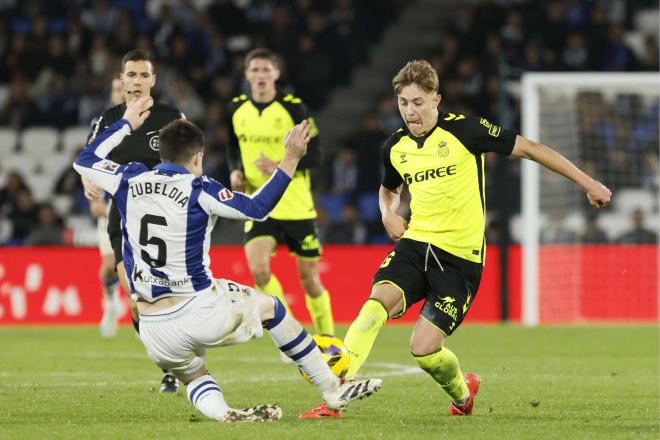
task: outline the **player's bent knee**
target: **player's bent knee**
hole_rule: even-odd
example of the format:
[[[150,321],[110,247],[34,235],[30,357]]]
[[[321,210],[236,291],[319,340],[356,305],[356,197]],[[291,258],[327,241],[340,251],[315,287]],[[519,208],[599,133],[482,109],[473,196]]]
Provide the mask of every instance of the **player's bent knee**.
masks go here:
[[[411,353],[415,356],[424,356],[439,351],[444,344],[445,338],[442,334],[433,335],[427,334],[421,334],[418,332],[414,332],[411,338],[410,343]]]
[[[320,282],[319,278],[311,278],[305,279],[301,277],[301,283],[306,294],[311,297],[314,298],[318,297],[322,295],[325,289]]]
[[[102,262],[99,271],[99,276],[102,278],[112,278],[116,276],[114,261],[114,255],[104,255],[102,258]]]
[[[185,385],[187,385],[194,380],[207,374],[208,374],[208,369],[205,364],[203,367],[196,371],[192,373],[186,374],[176,371],[172,371],[177,378],[181,382]]]
[[[271,302],[271,306],[268,313],[262,315],[262,323],[264,328],[270,331],[271,330],[284,320],[287,315],[286,309],[281,301],[276,297],[266,295]]]
[[[259,291],[254,290],[254,296],[259,312],[261,321],[263,322],[271,320],[275,317],[277,311],[278,305],[278,300],[277,298]]]
[[[425,356],[434,353],[438,351],[442,348],[443,344],[436,341],[419,341],[411,340],[410,347],[411,352],[415,357]]]
[[[370,298],[379,301],[388,312],[389,317],[396,315],[402,311],[404,303],[403,294],[396,286],[388,283],[385,283],[374,286],[372,290]]]
[[[269,281],[271,276],[271,272],[268,270],[257,269],[252,271],[253,276],[255,281],[255,284],[259,286],[265,286]]]

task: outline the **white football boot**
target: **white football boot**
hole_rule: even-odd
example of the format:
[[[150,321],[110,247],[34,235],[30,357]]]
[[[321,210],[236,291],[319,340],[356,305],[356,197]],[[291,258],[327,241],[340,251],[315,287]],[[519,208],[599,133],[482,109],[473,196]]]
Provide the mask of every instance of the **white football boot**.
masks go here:
[[[382,379],[373,378],[371,379],[349,381],[345,381],[333,392],[324,394],[324,398],[328,408],[334,410],[343,410],[353,401],[362,399],[368,397],[381,388],[382,384]]]
[[[237,422],[273,422],[281,419],[283,413],[281,408],[275,405],[271,405],[265,404],[241,410],[237,409],[229,409],[221,421],[230,423]]]

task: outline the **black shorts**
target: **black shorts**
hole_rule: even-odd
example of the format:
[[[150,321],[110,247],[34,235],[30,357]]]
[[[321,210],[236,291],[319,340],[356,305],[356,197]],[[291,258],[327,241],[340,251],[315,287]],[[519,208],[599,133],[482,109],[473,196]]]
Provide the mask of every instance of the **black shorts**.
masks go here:
[[[245,226],[245,244],[259,237],[270,237],[275,243],[283,243],[287,245],[290,251],[298,257],[308,259],[318,259],[321,255],[321,247],[318,235],[316,224],[314,219],[304,220],[279,220],[270,218],[263,222],[246,221]]]
[[[402,238],[384,260],[374,278],[373,285],[389,282],[403,291],[404,300],[403,311],[393,318],[401,317],[410,305],[425,299],[420,315],[449,336],[460,326],[474,300],[480,282],[483,266],[479,263],[471,262],[455,256],[437,247],[425,243]]]
[[[118,209],[114,203],[111,203],[111,205],[108,216],[108,225],[107,229],[111,245],[114,253],[115,263],[115,267],[119,262],[123,261],[122,248],[121,218]]]

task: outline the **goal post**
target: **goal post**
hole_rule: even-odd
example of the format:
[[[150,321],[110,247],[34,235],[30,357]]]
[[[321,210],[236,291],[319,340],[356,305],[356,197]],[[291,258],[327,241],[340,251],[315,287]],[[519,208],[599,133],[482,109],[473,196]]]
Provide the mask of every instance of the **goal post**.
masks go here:
[[[659,235],[658,207],[660,198],[657,186],[658,116],[660,105],[660,75],[656,73],[526,73],[521,83],[522,136],[551,146],[614,190],[612,207],[597,213],[590,212],[586,196],[578,187],[529,160],[522,160],[521,176],[522,196],[521,227],[518,234],[522,247],[522,296],[521,319],[525,325],[533,326],[541,323],[658,320],[658,244],[620,245],[621,234],[631,227],[628,219],[637,208],[644,213],[647,228]],[[606,237],[599,241],[585,241],[585,228],[590,218],[602,229]],[[651,163],[645,163],[656,160],[655,182]],[[635,165],[626,168],[626,160]],[[540,240],[545,232],[550,238]],[[640,295],[630,299],[626,295]],[[622,290],[617,298],[616,289]]]

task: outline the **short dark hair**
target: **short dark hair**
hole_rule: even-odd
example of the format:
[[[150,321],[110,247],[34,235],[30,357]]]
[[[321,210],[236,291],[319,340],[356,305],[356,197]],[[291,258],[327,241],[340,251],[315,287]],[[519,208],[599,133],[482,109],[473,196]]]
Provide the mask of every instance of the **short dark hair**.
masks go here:
[[[122,71],[124,70],[125,64],[129,61],[147,61],[151,63],[153,68],[155,63],[152,55],[149,51],[143,50],[132,50],[124,55],[122,59]]]
[[[182,164],[186,163],[197,153],[203,150],[205,141],[203,132],[196,124],[184,119],[177,119],[172,121],[159,130],[160,147],[160,155],[163,162]]]
[[[257,48],[247,53],[244,60],[245,68],[246,70],[248,67],[250,62],[254,59],[264,59],[269,60],[278,70],[280,67],[280,61],[278,55],[274,52],[269,49],[265,48]]]

